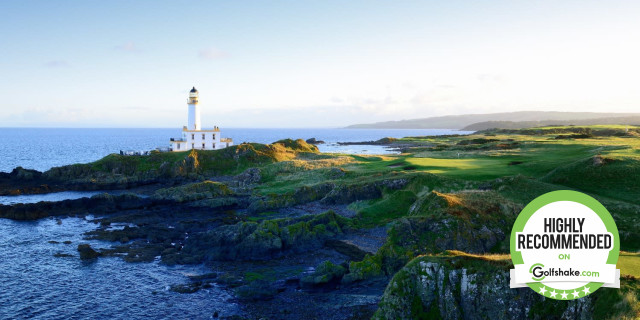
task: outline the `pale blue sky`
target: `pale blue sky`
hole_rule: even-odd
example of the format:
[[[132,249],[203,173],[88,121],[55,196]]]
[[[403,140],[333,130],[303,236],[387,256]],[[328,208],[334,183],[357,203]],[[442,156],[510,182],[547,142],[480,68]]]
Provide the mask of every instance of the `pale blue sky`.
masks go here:
[[[201,91],[203,126],[240,127],[330,127],[358,123],[453,114],[529,110],[638,112],[640,99],[640,4],[636,1],[203,1],[1,1],[0,12],[0,126],[107,127],[179,127],[186,123],[186,94],[193,85]]]

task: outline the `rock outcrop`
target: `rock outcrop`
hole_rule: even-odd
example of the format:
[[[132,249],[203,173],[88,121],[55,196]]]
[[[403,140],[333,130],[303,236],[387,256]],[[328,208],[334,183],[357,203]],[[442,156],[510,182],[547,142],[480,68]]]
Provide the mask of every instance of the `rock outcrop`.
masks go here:
[[[314,286],[323,285],[327,284],[331,282],[338,282],[343,277],[346,272],[346,268],[340,265],[337,265],[328,260],[323,262],[318,265],[314,272],[306,276],[301,279],[301,284],[304,286]]]
[[[590,319],[592,304],[590,298],[568,301],[558,301],[544,298],[528,288],[509,289],[509,279],[508,264],[465,257],[418,257],[409,263],[395,275],[385,290],[379,309],[373,319],[515,319],[547,319],[551,318],[574,319]]]
[[[315,138],[309,138],[311,139],[307,139],[306,142],[310,144],[316,145],[320,144],[324,144],[326,142],[322,140],[318,140]]]
[[[152,205],[153,201],[150,199],[141,198],[132,194],[112,195],[104,193],[88,198],[83,198],[71,200],[65,200],[57,202],[44,202],[9,205],[0,205],[0,218],[7,218],[17,220],[34,220],[50,216],[69,215],[80,215],[90,213],[108,213],[123,210],[143,208]]]
[[[221,226],[210,231],[195,235],[187,240],[181,254],[186,257],[195,258],[195,261],[228,260],[264,260],[276,257],[287,251],[302,252],[323,246],[325,240],[343,232],[344,228],[349,228],[347,220],[330,211],[323,214],[295,219],[282,219],[268,220],[260,222],[243,222],[232,225]]]
[[[85,260],[89,260],[94,259],[100,256],[100,253],[99,253],[92,248],[89,244],[82,244],[78,245],[77,250],[78,251],[80,255],[80,259]]]
[[[202,182],[187,184],[176,187],[161,189],[156,191],[153,198],[156,199],[168,200],[178,202],[187,202],[214,198],[224,196],[228,196],[233,193],[225,184],[211,181]]]

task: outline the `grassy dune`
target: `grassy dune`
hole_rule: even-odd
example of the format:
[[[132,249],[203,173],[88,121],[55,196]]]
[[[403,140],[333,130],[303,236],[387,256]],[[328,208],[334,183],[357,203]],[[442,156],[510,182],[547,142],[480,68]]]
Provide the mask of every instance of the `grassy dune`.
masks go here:
[[[262,168],[263,182],[257,189],[261,195],[292,193],[302,186],[331,182],[336,183],[364,184],[381,179],[405,179],[411,181],[405,190],[390,190],[382,192],[382,198],[357,202],[350,206],[359,212],[359,219],[367,225],[388,223],[403,215],[420,196],[431,191],[452,192],[473,189],[489,184],[501,195],[518,203],[524,204],[543,193],[560,189],[575,189],[592,195],[605,203],[625,230],[631,231],[629,225],[638,225],[637,214],[640,210],[640,183],[640,139],[636,134],[639,128],[632,126],[591,126],[585,127],[558,126],[518,130],[497,130],[462,136],[448,136],[410,137],[391,141],[392,145],[403,146],[405,152],[399,155],[371,156],[339,155],[324,155],[308,159],[293,159],[269,164]],[[636,231],[626,233],[627,249],[635,250],[640,249]],[[594,135],[585,138],[557,138],[575,132],[590,132]]]

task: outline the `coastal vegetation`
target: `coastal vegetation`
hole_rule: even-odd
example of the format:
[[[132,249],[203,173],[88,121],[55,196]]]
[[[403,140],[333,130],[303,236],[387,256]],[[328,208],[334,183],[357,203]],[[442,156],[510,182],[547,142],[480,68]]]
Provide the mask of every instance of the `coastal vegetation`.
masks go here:
[[[269,145],[243,144],[220,150],[152,154],[148,156],[111,155],[93,163],[59,167],[43,173],[22,169],[0,176],[0,192],[4,194],[48,192],[55,190],[92,190],[127,189],[131,194],[25,205],[0,206],[0,218],[37,219],[51,215],[92,213],[100,215],[98,228],[86,237],[114,242],[113,248],[90,254],[91,259],[118,256],[132,262],[147,262],[159,257],[164,264],[209,264],[216,273],[193,281],[192,285],[174,287],[177,292],[193,292],[214,283],[231,288],[242,301],[247,301],[248,317],[299,318],[318,313],[327,318],[441,318],[446,319],[471,318],[511,319],[584,318],[604,319],[640,317],[639,297],[640,291],[640,198],[640,126],[593,125],[589,126],[552,126],[522,129],[489,129],[469,135],[408,137],[377,142],[401,152],[389,155],[324,154],[303,140],[282,140]],[[512,267],[508,251],[512,224],[526,203],[547,192],[562,189],[578,190],[599,199],[614,217],[621,237],[621,290],[602,288],[589,297],[571,302],[548,301],[528,289],[510,289],[508,270]],[[332,295],[324,302],[313,302],[318,295]],[[115,223],[128,223],[125,228],[108,228]]]

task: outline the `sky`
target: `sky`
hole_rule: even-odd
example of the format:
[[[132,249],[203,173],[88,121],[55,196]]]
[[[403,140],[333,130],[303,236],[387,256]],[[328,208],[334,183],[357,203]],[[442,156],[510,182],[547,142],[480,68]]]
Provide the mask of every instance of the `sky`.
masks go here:
[[[193,85],[199,90],[203,127],[339,127],[351,124],[457,114],[503,112],[527,110],[559,111],[640,112],[640,1],[219,1],[0,1],[0,127],[182,127],[187,121],[186,97]]]

